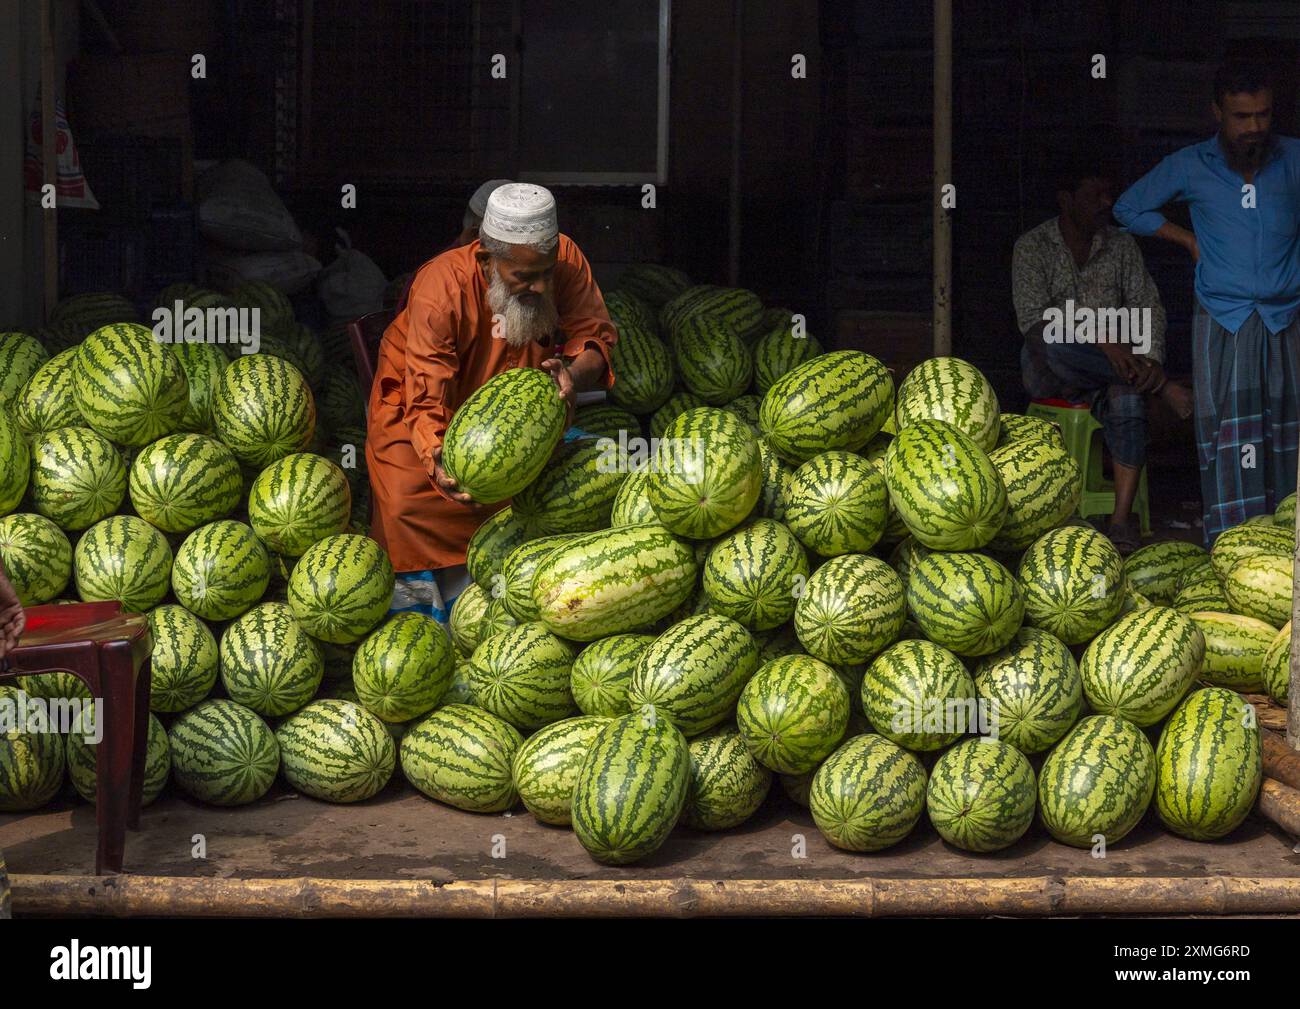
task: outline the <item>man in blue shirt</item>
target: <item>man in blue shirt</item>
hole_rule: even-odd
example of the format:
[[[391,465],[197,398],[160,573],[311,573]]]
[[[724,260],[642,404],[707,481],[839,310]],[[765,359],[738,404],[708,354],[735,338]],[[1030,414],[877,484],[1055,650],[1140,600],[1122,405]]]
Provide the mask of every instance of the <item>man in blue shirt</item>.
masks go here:
[[[1220,531],[1269,511],[1296,486],[1300,350],[1300,140],[1271,133],[1273,90],[1265,71],[1248,65],[1227,65],[1216,74],[1213,109],[1220,128],[1215,137],[1174,152],[1128,189],[1115,204],[1114,217],[1135,235],[1154,235],[1185,247],[1196,263],[1193,349],[1198,455],[1201,475],[1205,540],[1211,546]],[[1168,222],[1158,209],[1177,199],[1189,203],[1194,233]]]

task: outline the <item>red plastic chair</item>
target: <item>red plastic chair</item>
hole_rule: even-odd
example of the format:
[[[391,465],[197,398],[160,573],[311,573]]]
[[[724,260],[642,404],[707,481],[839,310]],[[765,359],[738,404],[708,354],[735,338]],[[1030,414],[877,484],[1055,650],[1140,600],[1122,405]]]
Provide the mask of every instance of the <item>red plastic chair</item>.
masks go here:
[[[118,602],[95,603],[37,606],[27,609],[26,629],[16,649],[0,662],[0,679],[43,672],[67,671],[86,683],[93,697],[102,700],[103,730],[97,749],[97,829],[96,875],[122,872],[126,829],[139,829],[149,718],[151,633],[146,615],[122,613]]]
[[[392,322],[396,313],[390,310],[385,310],[368,314],[352,321],[347,324],[356,370],[364,394],[368,400],[377,367],[379,347],[385,331]]]

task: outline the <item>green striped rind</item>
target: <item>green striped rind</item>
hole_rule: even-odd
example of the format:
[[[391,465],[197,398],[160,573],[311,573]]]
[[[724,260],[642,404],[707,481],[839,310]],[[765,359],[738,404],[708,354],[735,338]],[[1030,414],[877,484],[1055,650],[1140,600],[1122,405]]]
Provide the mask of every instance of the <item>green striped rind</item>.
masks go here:
[[[1169,541],[1147,545],[1133,552],[1125,561],[1125,571],[1129,584],[1138,592],[1160,605],[1169,605],[1176,597],[1179,580],[1186,571],[1207,557],[1207,552],[1203,548],[1195,544],[1182,541]]]
[[[1229,612],[1234,609],[1222,584],[1207,559],[1204,570],[1207,576],[1190,579],[1185,575],[1181,582],[1173,603],[1174,608],[1185,614],[1200,611]]]
[[[627,714],[630,710],[627,698],[627,690],[634,669],[644,651],[655,640],[655,636],[642,634],[617,634],[596,641],[584,648],[574,661],[570,676],[570,688],[578,707],[584,714],[615,717]]]
[[[1280,501],[1275,510],[1273,520],[1275,524],[1294,531],[1297,494],[1293,491]]]
[[[142,446],[178,429],[188,406],[188,381],[178,359],[154,339],[152,332],[146,327],[126,322],[102,327],[89,336],[78,349],[74,369],[74,396],[79,411],[91,428],[110,440],[122,445]]]
[[[810,792],[815,772],[803,775],[779,775],[778,779],[783,791],[790,800],[805,808],[809,808]]]
[[[314,701],[281,724],[276,732],[285,778],[294,789],[313,798],[329,802],[346,803],[365,801],[383,789],[391,778],[396,762],[396,745],[384,722],[358,704],[343,700],[330,699]]]
[[[497,635],[518,627],[520,622],[510,614],[505,605],[505,598],[501,596],[491,601],[485,614],[481,630],[482,635],[480,644],[489,640]]]
[[[549,554],[533,574],[533,593],[540,620],[555,634],[577,641],[590,641],[609,635],[648,627],[680,606],[694,590],[698,569],[693,549],[657,524],[647,524],[615,528],[578,537]]]
[[[63,298],[56,306],[50,317],[51,324],[76,323],[83,327],[86,333],[111,323],[137,322],[138,315],[133,304],[122,295],[110,292],[88,292]]]
[[[806,582],[809,574],[808,558],[799,542],[783,524],[767,519],[759,519],[716,541],[709,550],[703,572],[703,590],[708,599],[710,611],[733,619],[752,631],[772,629],[788,622],[794,615],[798,592]]]
[[[13,410],[21,391],[38,371],[50,359],[45,347],[35,338],[22,332],[0,332],[0,410]]]
[[[652,438],[661,438],[670,424],[678,416],[686,411],[705,407],[707,404],[695,394],[684,390],[673,393],[653,414],[650,421],[650,432]]]
[[[79,723],[66,737],[66,752],[68,776],[74,788],[83,800],[94,804],[97,794],[97,743],[87,742],[86,735],[94,735],[93,722],[84,712]],[[146,753],[141,803],[147,807],[158,798],[170,777],[171,769],[171,756],[167,733],[159,719],[151,713],[148,718]]]
[[[1235,565],[1246,558],[1262,554],[1269,554],[1290,558],[1294,552],[1293,529],[1279,525],[1242,525],[1226,530],[1217,537],[1210,553],[1211,560],[1219,579],[1226,581],[1228,574]]]
[[[646,459],[636,468],[631,470],[621,484],[613,502],[609,523],[613,527],[635,525],[650,522],[658,522],[657,517],[648,495],[648,485],[652,475]]]
[[[1108,848],[1118,843],[1142,819],[1155,789],[1155,753],[1144,732],[1125,719],[1107,715],[1094,715],[1082,719],[1048,756],[1039,774],[1039,807],[1044,824],[1055,839],[1073,847],[1093,848],[1099,834]]]
[[[88,428],[70,427],[51,431],[34,441],[31,452],[31,499],[36,511],[53,521],[66,531],[84,529],[117,511],[125,496],[127,487],[127,470],[121,455],[109,441]],[[0,414],[0,453],[6,452],[5,419]],[[4,458],[20,457],[26,450],[25,445]]]
[[[214,439],[195,434],[167,435],[140,450],[132,463],[129,478],[129,490],[132,504],[138,515],[166,533],[186,533],[203,524],[225,517],[239,505],[243,483],[238,462],[227,447]]]
[[[1047,630],[1069,645],[1084,644],[1114,621],[1123,606],[1125,581],[1123,558],[1105,536],[1090,528],[1067,526],[1048,532],[1035,541],[1022,557],[1018,573],[1024,591],[1026,624]]]
[[[897,544],[890,553],[889,562],[905,585],[909,578],[912,565],[922,558],[929,555],[932,551],[909,535]]]
[[[794,472],[793,468],[783,461],[765,438],[759,436],[758,441],[760,458],[761,482],[759,497],[755,507],[755,513],[764,517],[780,521],[784,518],[789,494],[789,486]]]
[[[270,577],[270,559],[264,547],[247,525],[231,520],[220,520],[197,529],[184,540],[177,552],[172,570],[172,588],[178,602],[204,620],[228,620],[245,612],[265,594]]]
[[[295,566],[288,582],[288,602],[295,616],[310,635],[341,645],[358,640],[368,633],[388,611],[395,583],[395,575],[387,554],[372,540],[362,536],[345,534],[320,540],[306,551]]]
[[[293,323],[294,318],[292,306],[287,296],[273,285],[264,281],[248,281],[239,285],[230,295],[231,304],[258,310],[261,327],[269,331],[278,331]]]
[[[466,551],[466,565],[472,579],[480,585],[490,587],[494,576],[500,572],[506,556],[516,547],[528,539],[522,520],[515,516],[512,508],[508,506],[489,517],[480,525],[471,538]]]
[[[985,853],[1007,848],[1022,837],[1032,822],[1036,807],[1037,787],[1031,764],[1018,749],[1000,740],[982,739],[962,741],[940,756],[932,770],[927,787],[926,804],[931,823],[947,842],[966,851]]]
[[[194,798],[216,805],[229,806],[248,804],[262,797],[274,782],[280,763],[279,745],[274,734],[261,717],[247,707],[230,700],[210,700],[181,715],[172,723],[169,734],[174,779],[179,787]]]
[[[529,622],[490,638],[480,645],[471,658],[471,688],[478,705],[524,731],[531,731],[572,714],[575,706],[570,689],[570,674],[576,651],[572,645],[553,634],[539,622]]]
[[[219,669],[218,643],[207,625],[183,607],[176,605],[158,606],[149,613],[149,621],[152,635],[150,709],[156,712],[173,713],[187,710],[206,698],[215,684]]]
[[[881,538],[883,544],[896,544],[909,537],[910,532],[888,493],[888,489],[886,484],[886,515],[885,526]],[[885,456],[894,435],[882,432],[876,435],[868,445],[861,450],[864,456],[879,472],[883,480],[885,473]]]
[[[318,386],[323,375],[325,365],[324,350],[319,336],[308,327],[299,323],[293,323],[279,333],[281,341],[302,363],[301,370],[313,389]]]
[[[973,440],[962,432],[940,421],[918,420],[895,437],[886,450],[884,472],[890,499],[912,535],[927,547],[944,550],[972,550],[986,545],[997,535],[1007,516],[1008,498],[997,468]]]
[[[849,738],[823,763],[813,776],[808,796],[808,804],[817,827],[833,846],[850,851],[878,851],[903,840],[915,826],[925,809],[926,773],[918,758],[881,735],[867,734]]]
[[[15,398],[13,405],[13,416],[26,438],[33,439],[49,431],[64,427],[85,426],[85,421],[76,405],[73,392],[77,350],[69,349],[59,353],[41,365]]]
[[[1034,438],[1046,439],[1064,445],[1064,439],[1059,425],[1043,418],[1011,413],[1002,413],[1000,417],[999,434],[996,448],[1000,448],[1012,443]]]
[[[327,371],[321,382],[318,406],[320,416],[330,430],[337,430],[343,427],[366,427],[365,399],[359,387],[354,369],[349,365],[345,367],[337,367]]]
[[[751,394],[738,397],[727,403],[723,404],[721,408],[732,414],[744,422],[757,437],[761,432],[758,421],[759,411],[761,407],[761,398],[756,395]]]
[[[879,430],[893,407],[893,380],[879,360],[859,351],[846,350],[823,354],[804,363],[777,379],[764,395],[760,413],[760,428],[781,457],[797,465],[829,449],[855,450],[867,444]]]
[[[980,554],[934,552],[911,565],[907,587],[907,607],[927,637],[963,656],[981,656],[997,651],[1011,640],[1021,625],[1024,611],[1023,591],[1014,576],[996,560]]]
[[[620,341],[625,328],[632,326],[653,330],[657,325],[657,309],[633,293],[618,289],[613,289],[604,293],[605,306],[611,320],[619,331]]]
[[[70,349],[75,350],[87,333],[98,327],[87,327],[75,322],[66,321],[59,323],[52,323],[37,330],[35,335],[52,356]]]
[[[608,717],[584,715],[554,722],[531,735],[518,750],[513,761],[513,781],[525,806],[540,822],[565,826],[570,824],[574,791],[582,764],[600,732],[611,721]]]
[[[624,409],[607,403],[601,403],[580,408],[576,412],[573,426],[588,435],[596,437],[607,437],[617,441],[621,435],[625,438],[640,437],[640,423],[636,416]]]
[[[1094,712],[1125,718],[1141,727],[1154,725],[1168,714],[1180,701],[1207,659],[1209,642],[1195,622],[1173,609],[1165,606],[1153,606],[1124,617],[1094,638],[1082,656],[1080,670],[1085,696]]]
[[[444,436],[442,463],[449,476],[457,481],[460,489],[482,503],[495,503],[517,495],[541,474],[563,434],[567,416],[555,383],[548,374],[536,368],[514,368],[492,378],[468,397],[455,412]]]
[[[691,781],[680,822],[693,829],[705,831],[727,830],[745,822],[762,804],[770,789],[773,773],[757,761],[746,746],[741,734],[732,726],[723,724],[689,741]]]
[[[313,698],[323,679],[323,661],[317,646],[294,618],[290,608],[283,603],[269,602],[257,606],[226,627],[219,643],[221,681],[229,697],[261,715],[269,717],[285,715],[300,708]]]
[[[685,804],[691,779],[689,751],[686,739],[673,723],[653,710],[634,712],[606,723],[592,743],[579,770],[573,794],[572,825],[578,840],[596,861],[613,865],[628,864],[650,855],[662,845],[677,822]]]
[[[1262,670],[1264,656],[1277,634],[1277,629],[1255,618],[1234,614],[1200,611],[1188,615],[1204,635],[1205,643],[1204,661],[1199,671],[1199,678],[1212,685],[1248,693],[1261,693],[1264,689]]]
[[[73,568],[79,597],[86,602],[114,600],[120,602],[124,611],[144,613],[159,603],[167,593],[173,561],[172,551],[163,535],[142,519],[132,516],[115,516],[94,525],[81,536],[74,551]]]
[[[43,516],[27,513],[16,513],[0,519],[0,562],[22,605],[29,606],[47,603],[64,592],[72,573],[73,553],[69,539],[57,525]]]
[[[432,618],[416,611],[395,614],[365,639],[358,648],[353,659],[353,681],[360,701],[365,708],[386,722],[407,722],[426,713],[439,704],[451,681],[454,665],[451,642],[446,629]]]
[[[672,332],[671,345],[678,371],[686,388],[709,404],[717,406],[727,403],[744,393],[750,384],[753,373],[752,353],[732,328],[722,321],[706,316],[696,316],[682,321]]]
[[[626,475],[626,467],[619,464],[616,442],[600,439],[578,439],[562,444],[538,478],[514,496],[512,506],[515,517],[521,520],[529,538],[566,533],[592,532],[608,526],[614,499]]]
[[[532,596],[532,579],[541,561],[559,547],[573,538],[571,534],[564,535],[544,536],[527,542],[516,548],[507,556],[502,569],[501,580],[504,590],[501,596],[506,608],[515,619],[521,622],[538,620],[538,611]]]
[[[734,709],[741,691],[757,668],[757,645],[744,627],[729,618],[707,614],[688,618],[676,624],[655,640],[642,654],[628,684],[627,701],[633,713],[646,705],[653,706],[660,715],[669,719],[688,737],[696,735],[726,719]]]
[[[984,452],[991,452],[997,444],[1000,427],[1000,411],[996,395],[986,378],[972,365],[958,358],[938,357],[924,361],[913,369],[898,389],[896,415],[899,433],[920,421],[942,421],[958,429],[971,438]]]
[[[1223,582],[1223,589],[1233,612],[1261,620],[1278,628],[1290,618],[1292,605],[1293,577],[1293,561],[1291,557],[1272,554],[1259,554],[1242,560],[1232,566]]]
[[[697,539],[710,539],[737,525],[752,511],[761,490],[762,472],[757,440],[749,427],[729,412],[702,407],[677,416],[666,429],[657,449],[645,491],[660,523],[673,533]]]
[[[828,560],[810,575],[796,606],[794,624],[800,643],[811,656],[833,665],[862,663],[897,639],[906,617],[905,588],[897,574],[883,561],[862,555],[848,554]]]
[[[315,543],[329,536],[340,534],[346,529],[352,508],[351,490],[343,470],[327,459],[311,453],[295,453],[273,463],[261,471],[250,491],[248,501],[249,521],[255,532],[272,551],[291,557],[299,556]]]
[[[1029,438],[990,452],[989,460],[997,470],[1007,495],[1006,516],[997,534],[989,543],[990,549],[1007,552],[1020,552],[1075,512],[1081,495],[1083,483],[1081,469],[1062,444],[1054,440]]]
[[[93,698],[89,688],[83,680],[69,672],[59,671],[18,677],[17,685],[30,696],[47,699],[75,698],[90,702]]]
[[[788,487],[783,521],[808,549],[824,557],[867,552],[882,536],[888,515],[889,499],[884,478],[879,468],[863,457],[850,452],[832,451],[818,455],[796,469]]]
[[[229,360],[216,346],[204,343],[173,343],[168,347],[180,363],[188,381],[188,405],[179,423],[180,430],[207,433],[212,429],[212,414],[214,397]]]
[[[1120,617],[1149,608],[1154,605],[1150,599],[1140,593],[1130,584],[1126,580],[1124,601],[1120,613]]]
[[[472,583],[454,601],[449,618],[449,628],[453,643],[460,653],[466,656],[470,656],[483,640],[483,623],[489,606],[492,601],[491,596],[477,583]]]
[[[697,285],[686,290],[663,305],[658,319],[664,333],[675,337],[685,324],[701,317],[719,322],[739,338],[752,330],[762,317],[762,304],[756,295],[745,289],[710,285]]]
[[[499,812],[513,808],[519,797],[512,776],[512,762],[523,740],[518,730],[502,719],[480,708],[463,704],[449,704],[441,707],[407,731],[401,742],[399,754],[403,773],[414,787],[428,797],[469,812]]]
[[[22,732],[16,727],[19,707],[27,704],[27,699],[20,690],[10,686],[0,686],[0,719],[5,728],[0,733],[0,812],[7,813],[23,812],[40,808],[54,798],[62,785],[65,766],[65,747],[63,737],[57,732]]]
[[[998,651],[981,659],[975,669],[975,689],[992,725],[991,734],[1028,755],[1039,753],[1056,744],[1074,725],[1084,710],[1083,683],[1074,657],[1065,644],[1045,630],[1022,627],[1011,642]]]
[[[974,683],[962,662],[945,648],[925,640],[905,640],[895,644],[880,654],[867,668],[863,676],[860,690],[861,708],[880,734],[908,750],[927,751],[942,749],[977,728]]]
[[[691,287],[689,278],[684,272],[668,266],[652,263],[639,263],[628,266],[620,275],[616,283],[617,289],[631,294],[656,310],[665,303]]]
[[[754,389],[761,397],[780,378],[800,365],[824,352],[822,345],[813,335],[793,330],[790,318],[786,317],[763,334],[754,346]]]
[[[1162,821],[1174,833],[1200,842],[1226,837],[1241,824],[1254,805],[1262,780],[1261,738],[1253,707],[1235,691],[1213,687],[1192,692],[1165,723],[1156,750],[1156,809]]]
[[[471,668],[469,660],[457,660],[454,670],[451,683],[443,697],[439,707],[443,707],[454,704],[475,705],[472,689],[471,678]]]
[[[763,765],[778,773],[801,774],[812,771],[836,748],[843,737],[848,723],[851,701],[849,692],[834,669],[811,656],[795,655],[776,659],[759,668],[741,692],[737,706],[737,727],[751,753]]]
[[[788,623],[777,628],[767,631],[750,632],[759,648],[759,661],[760,665],[780,656],[788,655],[807,654],[799,641],[793,623]]]
[[[290,454],[304,450],[311,441],[316,423],[316,411],[311,392],[300,372],[293,366],[274,356],[258,354],[241,356],[226,368],[213,398],[212,409],[213,425],[218,437],[229,446],[241,463],[261,468]]]
[[[1291,624],[1289,620],[1276,635],[1265,654],[1261,664],[1261,672],[1265,691],[1278,705],[1287,706],[1289,696]]]

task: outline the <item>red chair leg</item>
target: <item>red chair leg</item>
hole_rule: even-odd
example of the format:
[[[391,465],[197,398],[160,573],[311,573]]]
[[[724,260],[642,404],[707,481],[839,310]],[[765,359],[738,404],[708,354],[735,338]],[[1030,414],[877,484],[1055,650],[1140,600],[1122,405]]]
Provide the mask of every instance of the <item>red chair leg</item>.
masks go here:
[[[113,647],[111,643],[99,649],[104,708],[103,734],[97,749],[97,804],[98,844],[95,875],[121,872],[122,868],[131,789],[132,760],[135,749],[136,693],[130,648]]]
[[[132,756],[127,827],[132,830],[139,830],[144,779],[147,760],[151,685],[148,661],[135,677],[134,738]]]

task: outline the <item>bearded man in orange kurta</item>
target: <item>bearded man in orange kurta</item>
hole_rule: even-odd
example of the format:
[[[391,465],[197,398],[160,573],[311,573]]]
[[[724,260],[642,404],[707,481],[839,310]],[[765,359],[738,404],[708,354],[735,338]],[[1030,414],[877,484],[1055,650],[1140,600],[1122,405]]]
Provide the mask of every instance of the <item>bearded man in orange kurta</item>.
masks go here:
[[[515,367],[538,367],[550,373],[572,416],[577,393],[613,385],[608,351],[618,337],[584,255],[568,237],[559,233],[553,196],[544,188],[527,184],[508,184],[491,192],[477,241],[442,253],[422,266],[413,280],[406,306],[385,332],[370,398],[366,453],[374,504],[372,535],[388,552],[398,576],[392,609],[422,611],[445,623],[453,601],[470,581],[464,566],[467,545],[476,528],[502,504],[484,508],[460,490],[440,465],[443,436],[455,411],[476,390],[493,377]]]

